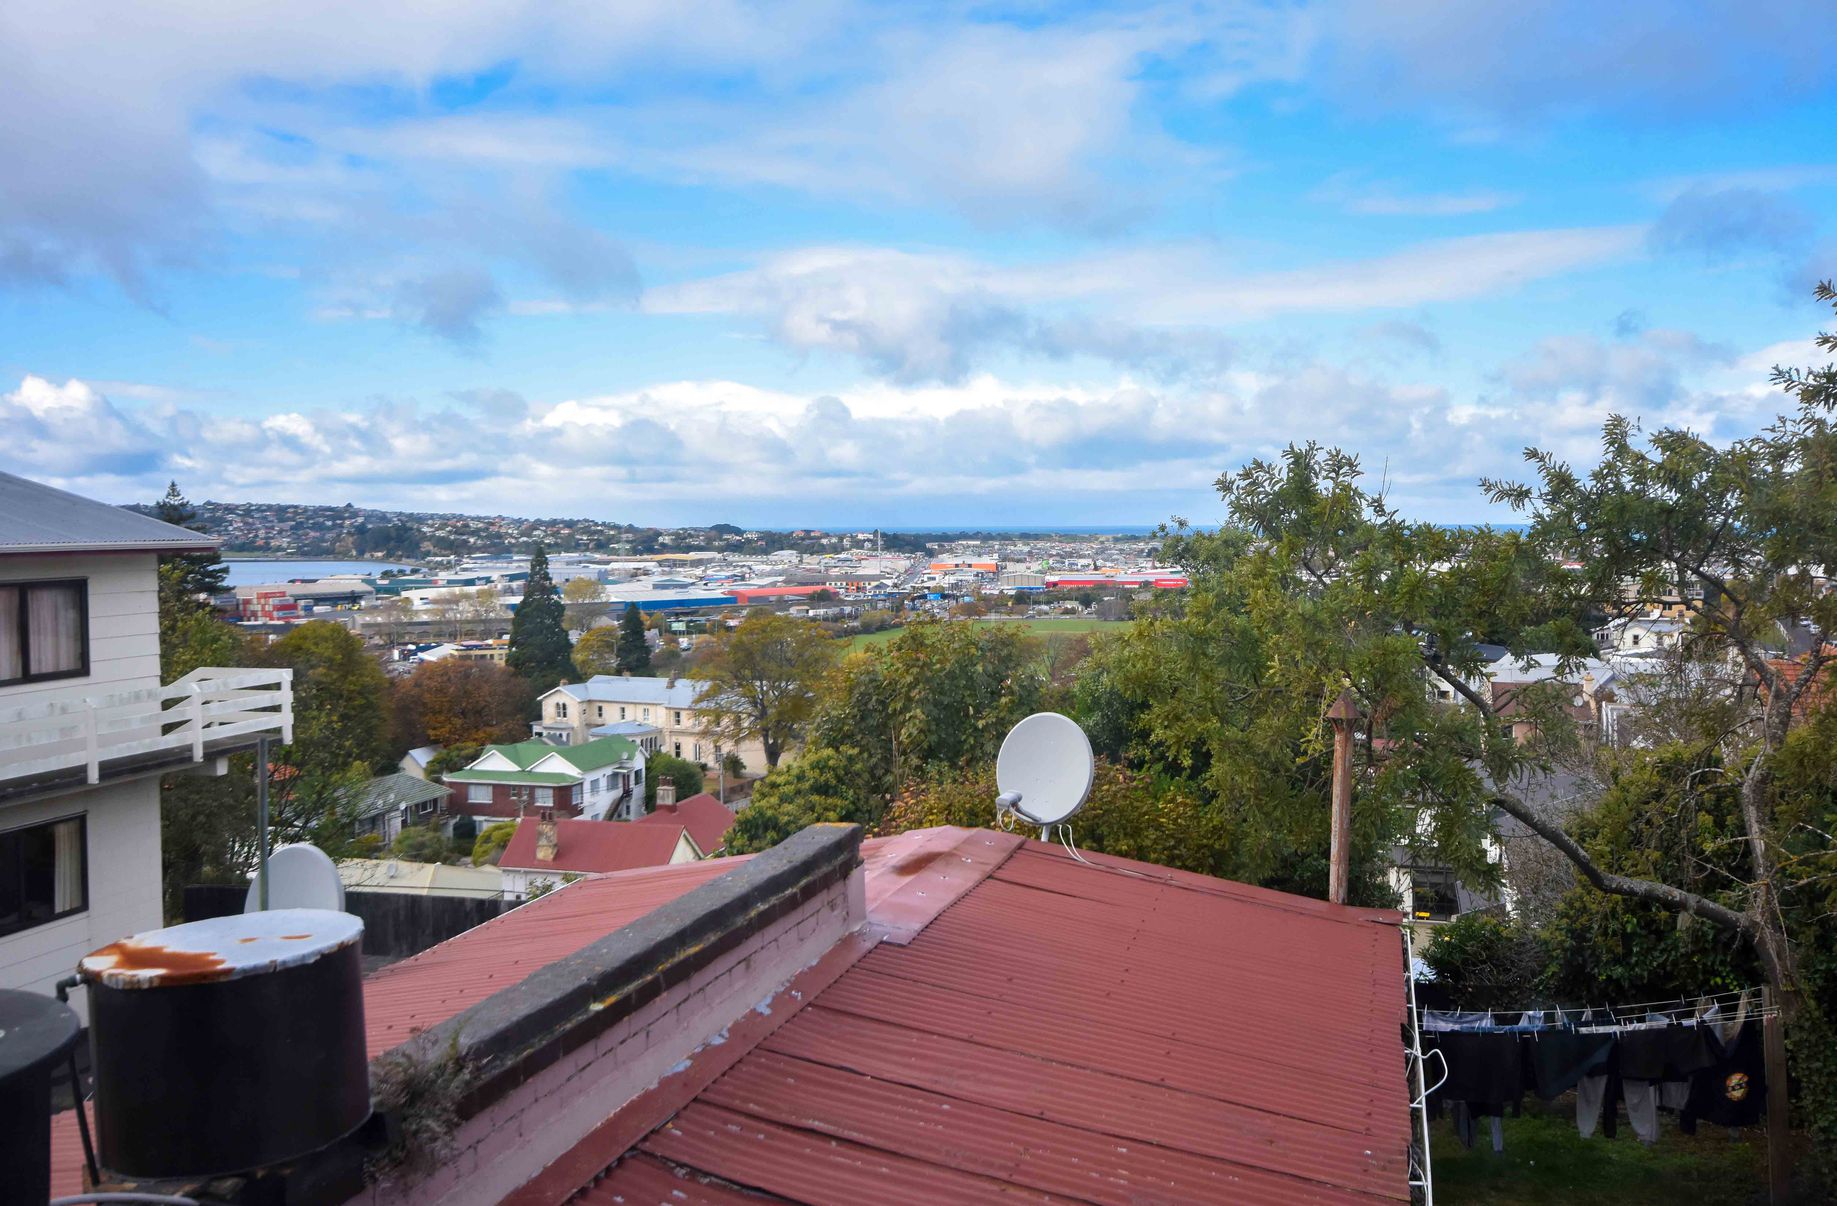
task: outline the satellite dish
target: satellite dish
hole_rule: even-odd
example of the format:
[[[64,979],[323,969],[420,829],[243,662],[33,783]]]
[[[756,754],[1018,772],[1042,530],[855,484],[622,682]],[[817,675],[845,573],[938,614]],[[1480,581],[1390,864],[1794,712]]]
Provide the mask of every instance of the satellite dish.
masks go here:
[[[303,843],[279,847],[268,857],[269,910],[303,908],[344,912],[344,888],[336,866],[331,858],[315,846]],[[244,913],[261,912],[259,872],[251,881],[245,901]]]
[[[1066,716],[1051,711],[1030,715],[1011,728],[998,753],[996,777],[1001,794],[996,803],[1032,823],[1046,827],[1068,820],[1083,808],[1093,783],[1093,757],[1090,742],[1079,725]]]

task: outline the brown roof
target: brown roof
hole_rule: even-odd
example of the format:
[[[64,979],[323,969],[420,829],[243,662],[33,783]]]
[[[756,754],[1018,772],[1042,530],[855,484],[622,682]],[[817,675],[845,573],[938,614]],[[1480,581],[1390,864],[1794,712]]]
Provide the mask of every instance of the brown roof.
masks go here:
[[[654,811],[639,819],[638,824],[663,825],[676,825],[687,829],[698,850],[705,856],[713,855],[725,845],[725,836],[735,821],[735,814],[710,793],[701,793],[667,806],[661,804]]]
[[[537,821],[525,817],[519,824],[499,861],[500,868],[585,873],[605,873],[669,865],[685,827],[681,824],[643,826],[617,821],[557,820],[557,852],[551,862],[536,858]]]

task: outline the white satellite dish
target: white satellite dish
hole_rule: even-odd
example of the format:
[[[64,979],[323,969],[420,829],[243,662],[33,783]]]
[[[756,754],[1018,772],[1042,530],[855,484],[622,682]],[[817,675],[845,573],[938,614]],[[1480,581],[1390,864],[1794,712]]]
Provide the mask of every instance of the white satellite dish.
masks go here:
[[[1044,828],[1069,820],[1083,808],[1093,783],[1093,757],[1089,740],[1079,725],[1066,716],[1048,711],[1027,716],[1010,730],[999,751],[996,770],[999,808],[1010,809],[1023,819]]]
[[[331,858],[315,846],[303,843],[280,847],[271,853],[268,860],[269,892],[268,908],[272,910],[302,908],[344,912],[344,888],[337,867]],[[244,913],[261,912],[259,872],[251,881],[245,901]]]

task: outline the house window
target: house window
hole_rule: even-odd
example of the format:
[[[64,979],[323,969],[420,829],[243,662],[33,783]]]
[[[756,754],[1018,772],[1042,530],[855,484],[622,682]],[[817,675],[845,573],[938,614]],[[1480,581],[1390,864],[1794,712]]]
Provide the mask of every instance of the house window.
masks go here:
[[[596,705],[596,719],[604,720],[605,715],[604,705]]]
[[[564,702],[558,702],[556,710],[556,714],[558,718],[566,718],[568,715],[568,705]]]
[[[680,726],[682,723],[682,713],[679,709],[674,712],[674,724]]]
[[[542,786],[534,788],[534,803],[538,806],[552,806],[554,792],[551,787]]]
[[[78,579],[46,582],[0,584],[0,685],[88,675],[87,581]]]
[[[682,745],[680,741],[673,743],[673,748],[674,756],[681,759],[682,753]]]
[[[642,719],[646,721],[650,720],[650,708],[646,707],[642,711]]]
[[[619,709],[619,719],[624,721],[627,717],[627,710],[623,705]]]
[[[86,879],[86,824],[82,816],[0,832],[0,936],[20,931],[84,910],[87,904]]]
[[[1453,918],[1459,910],[1455,877],[1452,871],[1415,869],[1410,874],[1411,910],[1412,917],[1418,920],[1444,921]]]
[[[467,802],[475,804],[490,804],[493,799],[493,787],[488,784],[472,784],[468,786]]]

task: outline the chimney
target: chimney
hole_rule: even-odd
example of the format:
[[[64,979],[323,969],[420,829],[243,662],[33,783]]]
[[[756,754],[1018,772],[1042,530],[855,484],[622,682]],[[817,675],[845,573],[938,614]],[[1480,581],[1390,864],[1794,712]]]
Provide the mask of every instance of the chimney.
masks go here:
[[[539,814],[537,825],[536,849],[535,853],[538,861],[551,863],[555,860],[558,848],[558,829],[552,809],[542,809]]]
[[[667,688],[673,688],[677,683],[677,676],[673,673],[668,676],[667,683]]]
[[[675,810],[676,805],[674,781],[672,777],[666,775],[657,777],[657,787],[655,805],[657,810]]]

